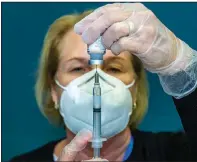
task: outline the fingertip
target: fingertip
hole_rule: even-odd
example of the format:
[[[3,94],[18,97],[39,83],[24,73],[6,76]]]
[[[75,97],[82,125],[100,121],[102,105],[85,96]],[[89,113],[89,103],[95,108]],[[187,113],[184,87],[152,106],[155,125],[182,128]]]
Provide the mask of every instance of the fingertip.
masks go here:
[[[89,45],[93,43],[94,43],[94,40],[96,39],[93,38],[94,36],[90,34],[88,34],[85,32],[82,33],[82,38],[85,43]]]
[[[81,25],[78,23],[74,25],[74,32],[77,34],[81,35],[82,34],[81,29]]]
[[[88,139],[92,138],[92,133],[89,129],[83,128],[82,130],[78,132],[77,136],[80,137],[82,137],[84,139],[90,140]]]
[[[120,54],[120,48],[118,44],[116,43],[115,43],[111,46],[111,50],[113,54],[117,56],[118,55]]]
[[[107,39],[109,38],[105,35],[107,34],[103,34],[101,38],[102,46],[103,44],[104,48],[110,50],[110,48],[111,44],[109,43],[110,39]]]
[[[77,133],[73,140],[74,142],[79,143],[77,144],[82,146],[87,144],[89,140],[90,141],[92,137],[92,132],[90,130],[86,129],[83,129]]]
[[[120,53],[115,52],[111,52],[116,56],[120,55],[118,54]]]

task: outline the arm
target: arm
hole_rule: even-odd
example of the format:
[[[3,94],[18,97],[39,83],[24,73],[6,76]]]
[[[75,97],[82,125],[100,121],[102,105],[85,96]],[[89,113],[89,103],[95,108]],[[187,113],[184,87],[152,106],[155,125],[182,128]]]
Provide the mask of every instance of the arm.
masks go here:
[[[187,136],[189,140],[189,143],[191,147],[192,157],[193,155],[192,159],[197,161],[197,87],[193,92],[186,96],[180,99],[173,98],[173,100],[175,104],[180,117],[185,131]]]
[[[158,74],[160,81],[161,84],[165,92],[170,95],[173,96],[173,100],[176,107],[179,115],[181,119],[187,138],[188,138],[194,160],[197,160],[197,51],[196,51],[192,49],[185,43],[181,41],[181,47],[177,59],[167,68],[163,70],[159,73]]]

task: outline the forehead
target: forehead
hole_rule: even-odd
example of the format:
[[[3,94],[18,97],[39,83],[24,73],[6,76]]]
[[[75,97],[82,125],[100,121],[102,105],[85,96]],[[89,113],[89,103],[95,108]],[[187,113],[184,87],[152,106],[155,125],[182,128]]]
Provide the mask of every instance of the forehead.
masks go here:
[[[88,60],[89,60],[89,56],[87,52],[87,46],[83,41],[80,35],[76,34],[73,30],[70,30],[63,38],[60,44],[59,45],[58,49],[59,49],[61,59],[63,59],[65,61],[71,59],[71,58],[82,57]],[[129,62],[130,62],[130,59],[127,59],[131,57],[131,56],[132,55],[127,52],[122,52],[120,55],[116,56],[109,50],[107,50],[105,55],[104,56],[104,60],[105,60],[112,57],[119,57],[123,58]]]

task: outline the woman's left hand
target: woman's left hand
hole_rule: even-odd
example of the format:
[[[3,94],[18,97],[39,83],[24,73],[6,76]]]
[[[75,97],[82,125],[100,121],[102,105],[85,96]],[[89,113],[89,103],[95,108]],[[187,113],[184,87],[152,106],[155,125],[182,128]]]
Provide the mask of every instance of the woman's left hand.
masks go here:
[[[160,71],[164,68],[168,67],[176,58],[180,53],[180,47],[182,43],[171,31],[164,26],[154,14],[153,12],[146,8],[143,4],[139,3],[114,3],[99,8],[76,24],[74,28],[75,32],[81,35],[85,43],[90,44],[97,40],[98,37],[102,35],[102,41],[105,47],[110,50],[115,54],[119,54],[124,51],[128,51],[133,54],[137,56],[143,63],[145,68],[152,72]],[[183,64],[178,66],[184,66]]]

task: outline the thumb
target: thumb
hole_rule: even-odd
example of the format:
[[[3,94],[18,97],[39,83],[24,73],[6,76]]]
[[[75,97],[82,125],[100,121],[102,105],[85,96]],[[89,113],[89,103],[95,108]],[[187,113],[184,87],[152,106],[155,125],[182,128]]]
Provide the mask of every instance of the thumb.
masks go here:
[[[86,146],[88,142],[92,137],[92,135],[91,131],[87,130],[88,129],[84,129],[80,131],[74,138],[70,143],[65,146],[60,156],[57,161],[74,161],[75,158],[79,151],[83,150]]]

